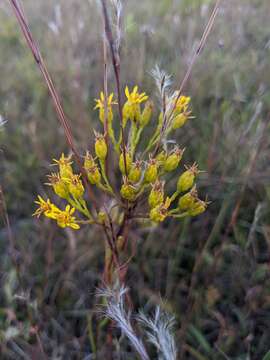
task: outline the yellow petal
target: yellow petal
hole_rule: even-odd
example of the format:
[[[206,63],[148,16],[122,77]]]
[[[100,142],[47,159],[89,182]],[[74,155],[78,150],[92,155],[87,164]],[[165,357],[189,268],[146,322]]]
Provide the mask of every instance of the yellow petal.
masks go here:
[[[74,223],[73,223],[69,225],[71,226],[70,227],[76,230],[81,228],[80,227],[78,224]]]
[[[130,96],[129,90],[127,85],[125,88],[125,94],[128,99]]]

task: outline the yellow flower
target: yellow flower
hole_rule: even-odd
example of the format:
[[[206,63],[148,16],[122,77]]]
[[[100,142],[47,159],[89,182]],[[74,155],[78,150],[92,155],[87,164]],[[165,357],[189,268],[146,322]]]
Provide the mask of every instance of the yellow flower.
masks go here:
[[[58,226],[63,227],[61,228],[69,227],[76,230],[80,228],[80,227],[77,223],[76,217],[72,216],[75,211],[75,209],[73,206],[71,209],[70,205],[67,205],[64,211],[60,211],[56,213],[56,215],[55,219],[57,222]]]
[[[66,179],[61,177],[59,173],[53,173],[50,175],[48,175],[48,178],[50,182],[46,184],[53,187],[55,194],[62,198],[67,199],[69,196],[68,188],[66,183]],[[72,174],[71,174],[72,176],[74,175]]]
[[[61,177],[63,178],[67,178],[73,174],[71,157],[73,156],[71,155],[67,157],[66,158],[63,152],[59,160],[55,159],[52,160],[59,165],[59,172]]]
[[[105,115],[105,97],[103,92],[100,93],[100,97],[99,99],[95,99],[96,103],[96,105],[94,109],[99,109],[99,117],[102,123],[104,123]],[[113,119],[112,105],[118,104],[117,103],[117,102],[113,100],[113,98],[114,94],[112,93],[108,96],[107,101],[108,120],[110,123]]]
[[[84,187],[82,182],[80,179],[81,175],[73,175],[68,179],[66,180],[68,185],[68,190],[69,192],[73,197],[77,199],[82,197],[84,192]]]
[[[43,213],[46,217],[50,218],[55,219],[56,213],[60,211],[54,204],[53,205],[49,199],[48,199],[45,201],[39,194],[38,196],[38,200],[35,201],[36,204],[40,206],[38,208],[33,214],[33,216],[37,216],[39,218]]]
[[[148,99],[148,96],[145,95],[145,93],[138,93],[138,86],[134,87],[132,92],[129,92],[129,90],[127,86],[126,86],[125,90],[125,94],[127,98],[127,100],[123,107],[123,115],[124,125],[125,125],[127,120],[129,119],[133,121],[140,121],[141,113],[140,108],[140,104]]]
[[[189,98],[191,97],[181,96],[180,96],[176,103],[175,108],[175,113],[180,114],[178,113],[186,112],[187,109],[191,99]],[[175,93],[175,99],[178,95],[178,92]]]

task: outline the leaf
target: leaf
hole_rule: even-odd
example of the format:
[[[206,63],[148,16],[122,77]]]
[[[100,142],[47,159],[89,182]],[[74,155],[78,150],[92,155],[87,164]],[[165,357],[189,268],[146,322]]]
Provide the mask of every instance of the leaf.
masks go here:
[[[265,355],[262,360],[270,360],[270,349]]]

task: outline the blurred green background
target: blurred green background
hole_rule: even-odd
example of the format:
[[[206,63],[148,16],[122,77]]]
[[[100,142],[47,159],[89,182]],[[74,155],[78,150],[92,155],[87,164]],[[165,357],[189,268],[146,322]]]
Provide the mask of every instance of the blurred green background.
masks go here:
[[[136,307],[149,311],[163,299],[162,306],[176,315],[178,328],[183,327],[185,335],[175,331],[184,359],[262,359],[270,348],[270,163],[269,159],[270,143],[269,121],[270,103],[270,0],[225,0],[222,5],[211,35],[194,68],[185,93],[191,96],[194,118],[176,134],[181,145],[186,147],[185,162],[198,161],[200,168],[206,169],[198,185],[211,202],[206,214],[192,221],[168,221],[162,228],[135,230],[133,236],[138,242],[138,254],[129,267],[128,282]],[[0,297],[0,345],[1,359],[17,359],[40,358],[35,324],[46,354],[55,359],[86,359],[93,350],[91,343],[91,327],[96,335],[97,359],[103,359],[102,332],[95,315],[95,287],[99,284],[103,261],[102,240],[96,228],[89,232],[82,230],[79,235],[56,228],[49,222],[33,220],[35,194],[49,191],[44,184],[52,158],[58,157],[62,151],[68,151],[63,132],[59,125],[44,83],[21,34],[8,1],[0,3],[0,116],[8,121],[0,131],[0,176],[15,241],[23,291],[17,280],[15,270],[10,260],[7,230],[3,222],[0,231],[1,280]],[[29,23],[60,94],[71,124],[78,147],[82,151],[90,146],[94,126],[98,126],[97,114],[93,111],[94,101],[102,87],[102,21],[97,1],[55,0],[24,0],[23,4]],[[177,87],[184,75],[191,57],[214,6],[212,0],[124,0],[123,18],[124,24],[121,54],[121,75],[123,84],[138,85],[156,101],[156,88],[149,71],[157,64],[172,75],[173,87]],[[109,88],[114,91],[113,71],[109,68]]]

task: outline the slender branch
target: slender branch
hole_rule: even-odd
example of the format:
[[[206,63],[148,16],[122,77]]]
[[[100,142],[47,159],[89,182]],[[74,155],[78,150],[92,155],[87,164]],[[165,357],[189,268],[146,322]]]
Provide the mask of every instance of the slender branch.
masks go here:
[[[119,56],[120,55],[115,52],[113,36],[109,19],[108,13],[107,11],[106,0],[101,0],[102,7],[105,26],[105,31],[107,39],[109,44],[111,55],[114,72],[116,81],[117,93],[118,103],[118,107],[120,122],[120,128],[122,140],[122,148],[124,160],[125,173],[127,174],[126,150],[124,132],[123,122],[122,105],[121,93],[120,78],[120,65]]]
[[[104,97],[104,131],[105,141],[108,149],[109,147],[109,143],[108,122],[108,93],[107,64],[107,47],[105,35],[106,35],[105,30],[105,22],[104,24],[104,28],[103,47],[103,62],[104,70],[103,68],[104,74],[103,73],[104,79],[103,78]],[[108,172],[109,156],[109,152],[108,154],[105,161],[105,170],[107,174]]]

